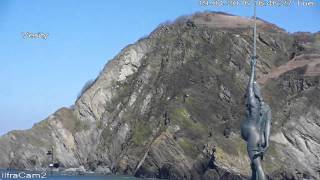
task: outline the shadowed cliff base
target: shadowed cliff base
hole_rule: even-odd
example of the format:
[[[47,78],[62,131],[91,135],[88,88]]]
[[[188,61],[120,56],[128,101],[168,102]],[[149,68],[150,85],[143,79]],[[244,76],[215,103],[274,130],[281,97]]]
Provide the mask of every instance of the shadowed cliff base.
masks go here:
[[[243,96],[247,85],[253,38],[250,19],[221,13],[204,12],[181,18],[174,22],[161,25],[148,36],[125,48],[112,60],[108,62],[98,77],[87,86],[71,108],[62,108],[29,130],[10,132],[0,138],[0,167],[22,169],[46,169],[50,161],[45,152],[53,145],[55,157],[54,161],[59,162],[61,170],[83,167],[84,171],[99,171],[107,173],[174,179],[247,179],[250,175],[250,162],[247,155],[245,142],[239,137],[240,124],[244,117],[244,101]],[[320,33],[290,34],[272,24],[259,20],[258,27],[257,53],[259,56],[257,65],[258,77],[264,83],[263,94],[273,113],[273,126],[271,136],[271,143],[262,165],[270,179],[318,179],[320,170],[320,125],[318,120],[320,116],[320,101],[316,97],[320,97],[319,84],[319,53]]]

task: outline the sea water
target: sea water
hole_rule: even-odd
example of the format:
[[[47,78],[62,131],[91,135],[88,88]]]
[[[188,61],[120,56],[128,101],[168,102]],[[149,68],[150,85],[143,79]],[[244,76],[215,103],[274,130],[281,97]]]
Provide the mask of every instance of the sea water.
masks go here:
[[[26,171],[8,170],[0,170],[0,180],[37,180],[41,179],[52,180],[140,180],[143,178],[138,178],[126,176],[107,175],[93,174],[86,174],[76,175],[68,173],[46,172],[45,171],[41,172],[37,171],[37,172]]]

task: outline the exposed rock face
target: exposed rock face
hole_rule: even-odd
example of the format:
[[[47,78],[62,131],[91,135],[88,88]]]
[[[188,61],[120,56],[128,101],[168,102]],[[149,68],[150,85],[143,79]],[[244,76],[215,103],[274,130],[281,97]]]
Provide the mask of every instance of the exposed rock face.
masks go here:
[[[240,124],[244,117],[243,97],[248,79],[250,57],[252,48],[251,20],[240,17],[217,13],[200,13],[159,27],[146,38],[126,47],[113,60],[109,61],[101,73],[94,82],[77,100],[73,108],[63,108],[36,125],[31,130],[10,132],[0,138],[0,167],[5,168],[34,169],[48,168],[49,160],[45,152],[53,145],[56,160],[65,168],[77,168],[83,166],[86,170],[97,171],[111,171],[117,174],[127,174],[139,177],[151,177],[175,179],[245,179],[250,176],[250,167],[245,144],[239,134]],[[257,67],[259,80],[263,85],[264,97],[273,110],[273,123],[271,145],[265,157],[264,168],[271,179],[318,179],[320,174],[320,90],[319,80],[320,34],[301,33],[289,34],[272,24],[258,20],[258,31],[257,52],[259,56]]]

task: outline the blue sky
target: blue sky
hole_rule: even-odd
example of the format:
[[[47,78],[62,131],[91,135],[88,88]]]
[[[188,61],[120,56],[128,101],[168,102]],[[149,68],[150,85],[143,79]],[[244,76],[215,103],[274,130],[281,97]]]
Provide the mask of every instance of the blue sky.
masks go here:
[[[119,0],[112,1],[104,0],[67,0],[0,0],[0,80],[1,84],[0,93],[0,135],[14,129],[26,129],[31,127],[34,123],[44,119],[59,108],[64,106],[68,107],[73,104],[80,90],[87,80],[94,79],[107,61],[111,59],[123,48],[127,45],[150,33],[157,25],[168,20],[173,20],[178,16],[206,10],[223,11],[242,16],[252,16],[252,7],[229,7],[199,6],[199,0]],[[316,0],[319,4],[313,7],[305,7],[294,5],[287,7],[258,7],[258,13],[259,17],[276,24],[290,32],[301,31],[308,31],[315,32],[320,31],[320,1]],[[24,39],[21,34],[25,32],[37,33],[41,32],[50,34],[47,39]]]

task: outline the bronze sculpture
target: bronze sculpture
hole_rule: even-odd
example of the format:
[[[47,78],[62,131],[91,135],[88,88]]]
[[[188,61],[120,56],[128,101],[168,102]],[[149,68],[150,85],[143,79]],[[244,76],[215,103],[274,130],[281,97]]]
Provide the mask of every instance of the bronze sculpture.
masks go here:
[[[254,51],[253,56],[250,63],[251,67],[251,72],[245,98],[246,108],[246,118],[243,122],[241,128],[241,133],[242,137],[247,143],[247,149],[250,160],[251,160],[252,180],[267,180],[266,176],[262,168],[261,162],[263,159],[264,152],[265,152],[269,145],[269,140],[271,125],[271,109],[264,101],[258,84],[255,80],[255,71],[257,61],[256,50],[256,21],[254,27]],[[256,20],[255,9],[254,11],[254,21]]]

